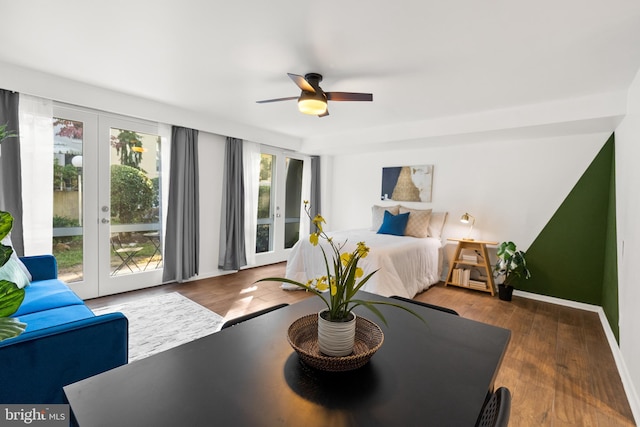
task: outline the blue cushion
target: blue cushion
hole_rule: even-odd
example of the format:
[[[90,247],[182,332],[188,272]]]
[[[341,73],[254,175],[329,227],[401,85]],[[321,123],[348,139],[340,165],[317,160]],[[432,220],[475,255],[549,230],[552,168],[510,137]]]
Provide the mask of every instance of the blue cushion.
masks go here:
[[[387,234],[400,236],[404,236],[404,234],[409,217],[409,212],[401,214],[395,215],[391,214],[389,211],[385,211],[382,225],[377,232],[379,234]]]
[[[18,320],[27,324],[25,333],[60,325],[79,320],[95,317],[95,315],[86,305],[71,305],[73,306],[60,307],[24,315],[11,317],[18,317]]]
[[[57,279],[44,280],[34,281],[26,288],[25,297],[20,307],[13,317],[18,317],[22,315],[33,313],[54,308],[75,305],[84,305],[83,301],[68,287],[64,283]]]

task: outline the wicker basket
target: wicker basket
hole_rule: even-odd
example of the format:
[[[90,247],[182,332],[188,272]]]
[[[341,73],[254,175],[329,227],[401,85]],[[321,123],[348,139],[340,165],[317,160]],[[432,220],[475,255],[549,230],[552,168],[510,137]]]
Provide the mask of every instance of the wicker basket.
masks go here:
[[[288,330],[288,341],[304,363],[314,368],[325,371],[336,372],[353,370],[364,366],[381,346],[384,340],[384,334],[378,325],[362,317],[357,316],[354,350],[352,354],[338,357],[326,356],[319,351],[318,342],[318,314],[312,314],[300,318],[291,324]]]

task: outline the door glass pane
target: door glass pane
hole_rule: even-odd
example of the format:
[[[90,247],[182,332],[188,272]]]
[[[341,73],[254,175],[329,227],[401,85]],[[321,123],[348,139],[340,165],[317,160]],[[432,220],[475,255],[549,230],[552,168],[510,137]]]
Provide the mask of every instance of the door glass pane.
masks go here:
[[[83,136],[84,127],[82,122],[54,117],[54,152],[52,160],[54,164],[53,195],[53,255],[57,258],[59,276],[61,280],[70,283],[83,280],[83,241],[82,170]]]
[[[111,155],[110,164],[110,214],[111,276],[129,274],[160,268],[162,264],[162,254],[160,218],[161,211],[160,200],[160,146],[161,140],[159,136],[124,129],[110,128]]]
[[[286,177],[285,200],[285,241],[284,239],[285,248],[291,248],[299,239],[301,201],[303,161],[298,159],[286,158]]]
[[[273,202],[272,198],[273,196],[272,187],[274,174],[273,169],[275,166],[275,156],[270,154],[262,154],[261,157],[259,183],[258,214],[257,223],[256,249],[256,253],[268,252],[273,250],[273,224],[274,226],[272,211]]]

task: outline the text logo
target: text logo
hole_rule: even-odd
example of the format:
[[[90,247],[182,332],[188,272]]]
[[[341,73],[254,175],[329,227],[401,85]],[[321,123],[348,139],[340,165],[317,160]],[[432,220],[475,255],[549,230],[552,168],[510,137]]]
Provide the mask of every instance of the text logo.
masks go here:
[[[13,405],[0,405],[0,427],[9,426],[27,426],[50,427],[68,427],[70,418],[69,415],[69,405],[23,405],[15,404]]]

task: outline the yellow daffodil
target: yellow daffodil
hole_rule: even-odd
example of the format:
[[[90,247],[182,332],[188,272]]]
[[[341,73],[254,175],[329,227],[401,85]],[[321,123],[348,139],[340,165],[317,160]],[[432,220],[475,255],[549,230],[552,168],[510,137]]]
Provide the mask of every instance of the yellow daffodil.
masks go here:
[[[323,231],[322,227],[322,223],[326,223],[326,222],[323,217],[319,214],[318,214],[313,218],[312,222],[317,228],[320,233]]]
[[[333,284],[332,282],[331,287],[331,296],[335,296],[337,292],[337,287],[334,282]]]
[[[340,256],[341,261],[344,266],[348,265],[351,259],[351,254],[349,253],[342,253]]]
[[[370,249],[366,246],[364,242],[358,242],[357,247],[357,251],[360,258],[365,258],[368,254]]]
[[[318,279],[317,280],[316,285],[316,289],[320,291],[324,291],[328,289],[328,285],[326,279],[327,279],[326,276],[324,276]]]
[[[356,266],[355,277],[358,278],[362,277],[364,273],[362,269],[363,268],[357,267]]]
[[[311,235],[310,233],[309,239],[310,243],[314,246],[318,246],[319,236],[317,233],[312,233]]]

